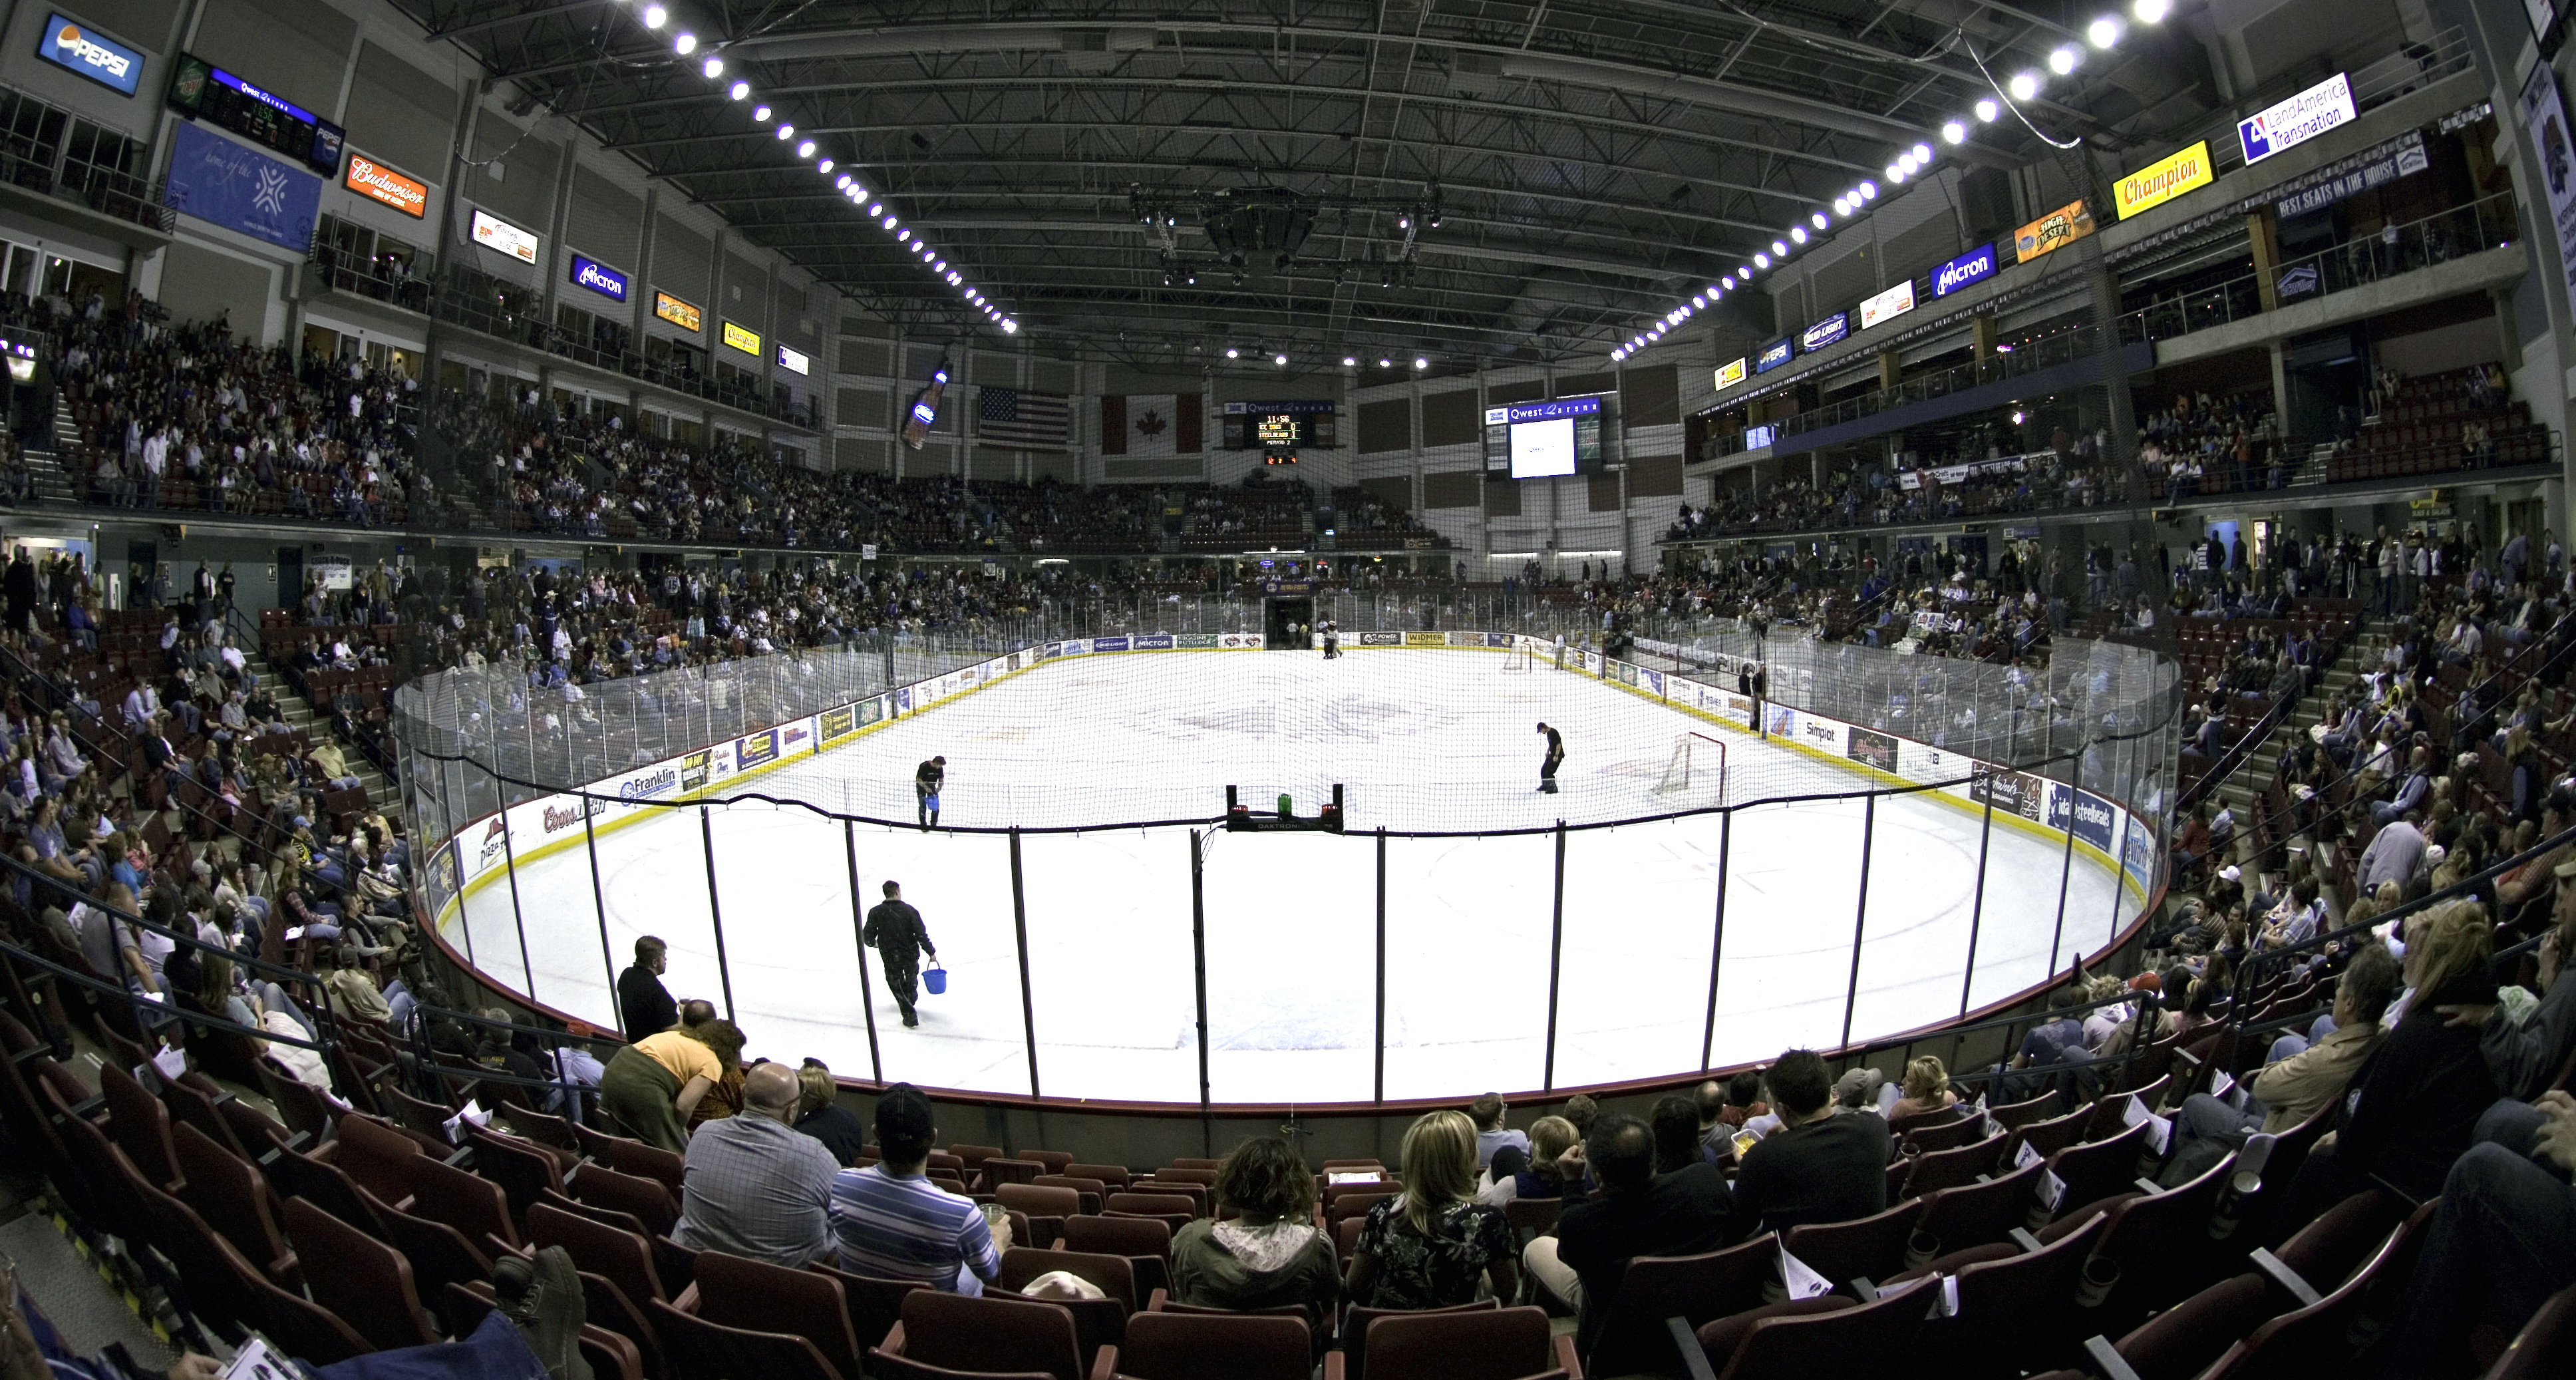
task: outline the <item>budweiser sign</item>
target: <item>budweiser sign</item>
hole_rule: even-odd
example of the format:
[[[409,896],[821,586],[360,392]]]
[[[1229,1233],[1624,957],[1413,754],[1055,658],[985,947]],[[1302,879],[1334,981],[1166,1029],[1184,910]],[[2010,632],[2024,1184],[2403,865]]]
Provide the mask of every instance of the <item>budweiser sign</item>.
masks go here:
[[[424,218],[428,190],[425,184],[382,165],[368,157],[352,152],[344,179],[348,189],[416,218]]]

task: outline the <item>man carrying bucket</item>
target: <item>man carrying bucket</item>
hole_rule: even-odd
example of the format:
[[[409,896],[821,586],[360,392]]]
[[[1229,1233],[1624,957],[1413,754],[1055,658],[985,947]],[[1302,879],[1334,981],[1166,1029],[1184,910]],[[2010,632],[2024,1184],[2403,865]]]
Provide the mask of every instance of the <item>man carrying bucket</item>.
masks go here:
[[[884,900],[868,912],[862,930],[861,940],[878,950],[889,989],[894,996],[906,1027],[918,1027],[915,1003],[917,998],[918,956],[927,953],[935,964],[938,959],[919,912],[901,899],[899,883],[889,880],[882,885]]]

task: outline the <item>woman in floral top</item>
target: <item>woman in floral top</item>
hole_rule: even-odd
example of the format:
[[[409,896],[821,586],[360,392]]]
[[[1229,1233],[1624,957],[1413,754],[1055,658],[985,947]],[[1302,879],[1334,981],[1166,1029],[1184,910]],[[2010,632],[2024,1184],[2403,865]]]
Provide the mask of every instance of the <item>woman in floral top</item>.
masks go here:
[[[1362,1226],[1345,1284],[1345,1293],[1354,1304],[1381,1309],[1436,1309],[1475,1302],[1481,1283],[1489,1284],[1493,1298],[1512,1299],[1518,1285],[1513,1234],[1502,1210],[1474,1203],[1476,1130],[1464,1113],[1445,1109],[1424,1115],[1407,1130],[1401,1149],[1405,1193],[1374,1205]]]

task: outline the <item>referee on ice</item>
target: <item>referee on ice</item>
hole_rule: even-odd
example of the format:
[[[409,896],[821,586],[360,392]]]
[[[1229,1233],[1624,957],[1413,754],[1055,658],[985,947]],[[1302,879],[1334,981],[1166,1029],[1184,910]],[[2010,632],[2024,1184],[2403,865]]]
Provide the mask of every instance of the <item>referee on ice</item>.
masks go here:
[[[1547,746],[1540,770],[1540,783],[1538,790],[1543,793],[1558,793],[1559,788],[1555,776],[1566,754],[1560,733],[1541,720],[1536,727],[1537,732],[1545,737]]]

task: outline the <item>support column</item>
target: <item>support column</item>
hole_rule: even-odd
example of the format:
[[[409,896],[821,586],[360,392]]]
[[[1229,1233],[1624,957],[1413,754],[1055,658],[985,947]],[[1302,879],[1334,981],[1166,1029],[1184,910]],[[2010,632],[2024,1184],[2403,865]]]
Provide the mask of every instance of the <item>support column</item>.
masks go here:
[[[2279,257],[2274,209],[2268,205],[2246,214],[2245,219],[2253,257],[2262,309],[2267,312],[2277,310],[2279,304],[2277,291],[2276,272]]]
[[[1880,390],[1893,391],[1899,383],[1899,354],[1894,348],[1879,350],[1877,357]]]
[[[2285,436],[2291,431],[2290,420],[2292,413],[2286,360],[2287,344],[2285,340],[2277,339],[2270,342],[2267,352],[2271,380],[2279,423],[2278,430]],[[2283,456],[2285,463],[2291,462],[2295,457]]]
[[[1989,313],[1982,313],[1972,318],[1971,322],[1974,357],[1978,364],[1983,365],[1992,360],[1996,353],[1997,331],[1995,318]]]

